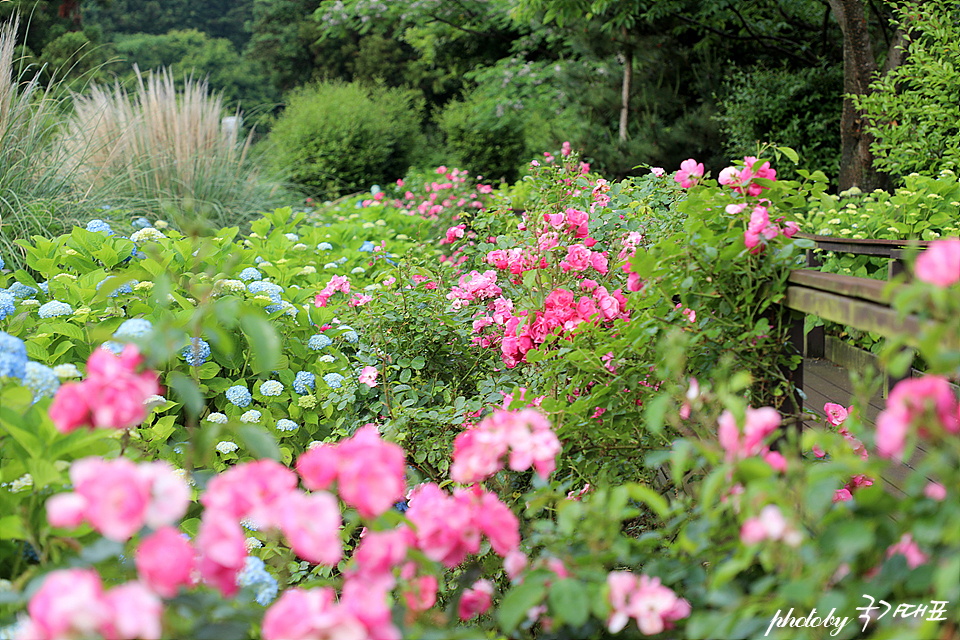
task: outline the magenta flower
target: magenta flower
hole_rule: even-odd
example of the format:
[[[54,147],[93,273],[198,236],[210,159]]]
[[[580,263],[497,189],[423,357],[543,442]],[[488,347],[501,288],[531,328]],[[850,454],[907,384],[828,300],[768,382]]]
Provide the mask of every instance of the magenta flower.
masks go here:
[[[704,165],[691,158],[686,160],[681,163],[680,168],[673,179],[683,188],[689,188],[695,185],[704,174]]]
[[[369,366],[362,367],[358,380],[361,384],[365,384],[371,388],[376,386],[376,380],[378,375],[378,371],[375,367]]]
[[[484,613],[489,609],[492,603],[492,596],[494,592],[494,585],[488,580],[482,579],[476,581],[472,586],[464,591],[461,596],[458,607],[458,615],[460,619],[466,621]]]
[[[960,238],[951,238],[932,242],[928,249],[919,255],[914,266],[914,275],[920,280],[941,287],[947,287],[960,281]]]

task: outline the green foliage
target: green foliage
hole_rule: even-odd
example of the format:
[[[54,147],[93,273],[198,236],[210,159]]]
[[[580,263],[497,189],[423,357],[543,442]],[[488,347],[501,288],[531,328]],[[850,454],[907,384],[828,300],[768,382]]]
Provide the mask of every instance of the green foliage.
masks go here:
[[[277,122],[269,138],[273,147],[270,160],[278,168],[288,168],[290,179],[312,193],[328,198],[359,191],[373,183],[384,184],[398,180],[416,161],[425,148],[419,124],[423,103],[410,92],[378,86],[367,87],[356,83],[323,82],[295,91],[289,99],[287,108]]]
[[[520,167],[530,154],[524,138],[524,119],[519,113],[516,105],[495,104],[490,101],[469,96],[462,102],[452,102],[447,105],[438,120],[440,128],[445,136],[447,149],[465,166],[477,174],[496,180],[516,181]]]
[[[821,170],[828,176],[837,176],[839,172],[839,136],[843,81],[841,65],[795,70],[785,67],[775,69],[757,68],[748,71],[738,70],[727,78],[717,115],[725,151],[731,156],[746,156],[755,154],[758,143],[774,142],[794,148],[803,160],[803,165],[782,167],[784,179],[797,179],[796,169]]]
[[[907,50],[905,62],[872,84],[870,93],[856,98],[856,105],[866,113],[866,131],[876,136],[871,148],[876,168],[900,176],[916,172],[932,176],[942,169],[958,170],[960,166],[960,93],[960,24],[956,21],[960,7],[955,1],[940,3],[904,3],[898,7],[899,23],[904,30]]]

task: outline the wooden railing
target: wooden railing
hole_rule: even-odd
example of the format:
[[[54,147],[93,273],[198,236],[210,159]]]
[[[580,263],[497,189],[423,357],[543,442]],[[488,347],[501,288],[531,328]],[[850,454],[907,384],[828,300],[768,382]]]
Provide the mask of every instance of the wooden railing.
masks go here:
[[[929,242],[915,241],[845,239],[799,233],[795,237],[813,240],[817,249],[851,254],[876,256],[890,259],[887,281],[821,272],[812,268],[821,265],[813,249],[807,251],[807,269],[797,269],[790,273],[784,306],[803,315],[793,323],[790,342],[796,351],[810,358],[823,358],[827,356],[823,326],[816,327],[804,336],[802,316],[812,315],[861,330],[877,333],[885,336],[904,335],[911,345],[911,337],[919,334],[923,320],[913,315],[902,317],[890,305],[899,285],[890,285],[889,280],[901,274],[909,275],[902,260],[906,249],[913,247],[927,248]],[[803,389],[803,373],[802,366],[790,373],[796,387]],[[955,348],[960,344],[960,336],[948,336],[948,346]],[[802,397],[798,394],[792,399],[798,414],[802,408]],[[896,379],[887,379],[887,389],[895,383]]]

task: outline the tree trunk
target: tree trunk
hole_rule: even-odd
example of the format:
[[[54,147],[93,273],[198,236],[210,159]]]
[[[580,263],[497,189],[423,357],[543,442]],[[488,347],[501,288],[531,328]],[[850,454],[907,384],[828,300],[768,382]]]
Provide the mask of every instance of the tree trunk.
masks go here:
[[[832,11],[843,32],[844,82],[845,95],[841,120],[841,162],[839,185],[841,192],[855,186],[866,192],[889,187],[889,176],[874,169],[870,147],[874,137],[863,130],[863,113],[856,108],[850,94],[865,95],[870,92],[869,85],[875,79],[878,70],[869,35],[863,0],[828,0]],[[902,38],[896,37],[892,41],[884,73],[896,66],[902,58],[897,45],[902,45]]]
[[[619,126],[619,139],[621,143],[627,141],[627,132],[633,69],[633,54],[632,50],[628,49],[623,52],[624,62],[624,70],[622,88],[621,108]]]

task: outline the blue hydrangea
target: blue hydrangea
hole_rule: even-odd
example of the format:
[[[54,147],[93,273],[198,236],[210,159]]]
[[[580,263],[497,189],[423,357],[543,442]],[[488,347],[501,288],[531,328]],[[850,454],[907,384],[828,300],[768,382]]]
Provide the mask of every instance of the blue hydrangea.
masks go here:
[[[322,242],[317,245],[317,250],[320,251],[331,251],[333,248],[332,244],[328,242]]]
[[[276,428],[281,431],[287,432],[291,432],[295,431],[299,429],[299,425],[295,422],[291,420],[287,419],[281,419],[277,421]]]
[[[71,315],[73,311],[72,307],[69,304],[54,300],[41,305],[38,310],[38,313],[41,318],[51,318],[61,316]]]
[[[36,288],[18,282],[14,282],[9,286],[7,290],[14,298],[19,300],[22,299],[31,298],[35,297],[38,292]]]
[[[110,340],[112,341],[107,341],[101,344],[100,348],[104,349],[118,356],[121,355],[124,348],[124,344],[116,341]]]
[[[15,312],[15,299],[11,294],[6,291],[0,291],[0,320],[1,320]]]
[[[142,229],[152,227],[152,223],[147,218],[143,217],[139,217],[132,221],[132,226],[137,229]]]
[[[373,252],[376,245],[373,241],[367,240],[362,245],[358,250],[360,252]]]
[[[332,372],[323,376],[323,380],[327,383],[328,386],[334,389],[340,388],[344,380],[344,376],[338,373]]]
[[[92,232],[105,232],[108,236],[114,233],[110,225],[102,220],[98,219],[90,220],[86,226],[86,230]]]
[[[249,292],[255,294],[263,292],[267,294],[273,303],[278,304],[282,303],[281,294],[284,290],[282,287],[274,283],[262,281],[254,281],[249,284],[247,288]]]
[[[265,307],[265,311],[268,313],[273,313],[277,311],[284,311],[285,315],[295,317],[297,312],[296,306],[286,301],[281,300],[280,304],[270,304]]]
[[[60,381],[53,369],[44,365],[32,361],[28,361],[25,366],[25,375],[23,379],[23,384],[33,392],[34,402],[43,397],[52,397],[56,392],[60,385]]]
[[[248,406],[252,400],[252,396],[248,389],[243,385],[236,385],[227,389],[225,394],[229,402],[235,406],[242,408]]]
[[[151,333],[153,327],[151,322],[143,318],[132,318],[123,322],[114,333],[113,337],[119,340],[133,340],[145,338]]]
[[[265,260],[265,259],[260,256],[256,256],[254,259],[255,264],[259,264],[266,261]]]
[[[218,412],[214,412],[207,415],[206,420],[212,423],[219,424],[224,424],[228,422],[228,418],[225,414]]]
[[[252,409],[243,413],[240,418],[241,422],[250,424],[259,422],[263,414],[258,410]]]
[[[348,258],[345,256],[343,256],[334,262],[336,262],[336,264],[341,265],[347,262]]]
[[[353,328],[347,325],[342,325],[340,328],[341,332],[341,336],[349,343],[354,344],[358,342],[358,337],[357,333],[353,329]]]
[[[292,233],[285,233],[285,238],[292,242],[298,242],[300,237],[296,234]]]
[[[5,267],[5,263],[1,255],[0,257],[0,269],[2,269]]]
[[[122,284],[107,296],[111,298],[115,298],[122,294],[132,294],[132,285],[138,284],[137,280],[130,281],[132,282]],[[96,285],[96,290],[99,291],[105,282],[111,278],[109,277],[105,278]]]
[[[237,585],[241,587],[251,587],[256,588],[256,602],[262,606],[267,606],[276,598],[278,591],[278,584],[276,580],[266,569],[262,560],[254,556],[247,556],[244,568],[237,576]]]
[[[210,345],[204,339],[197,337],[193,337],[189,345],[183,348],[181,355],[187,362],[190,366],[200,366],[205,363],[211,352]]]
[[[308,347],[312,350],[319,351],[331,345],[332,341],[329,337],[323,334],[314,334],[308,341]]]
[[[38,284],[39,289],[46,295],[49,295],[49,282],[48,280]]]
[[[1,331],[0,332],[0,378],[5,377],[16,378],[22,380],[26,374],[27,354],[25,344],[21,339]]]
[[[281,382],[274,380],[268,380],[260,384],[259,391],[262,396],[280,396],[285,388]]]
[[[247,267],[241,271],[238,278],[245,282],[254,281],[258,281],[262,279],[262,273],[257,269],[253,267]]]
[[[315,376],[313,373],[305,371],[299,371],[296,375],[293,385],[294,389],[298,394],[305,395],[315,388]]]

